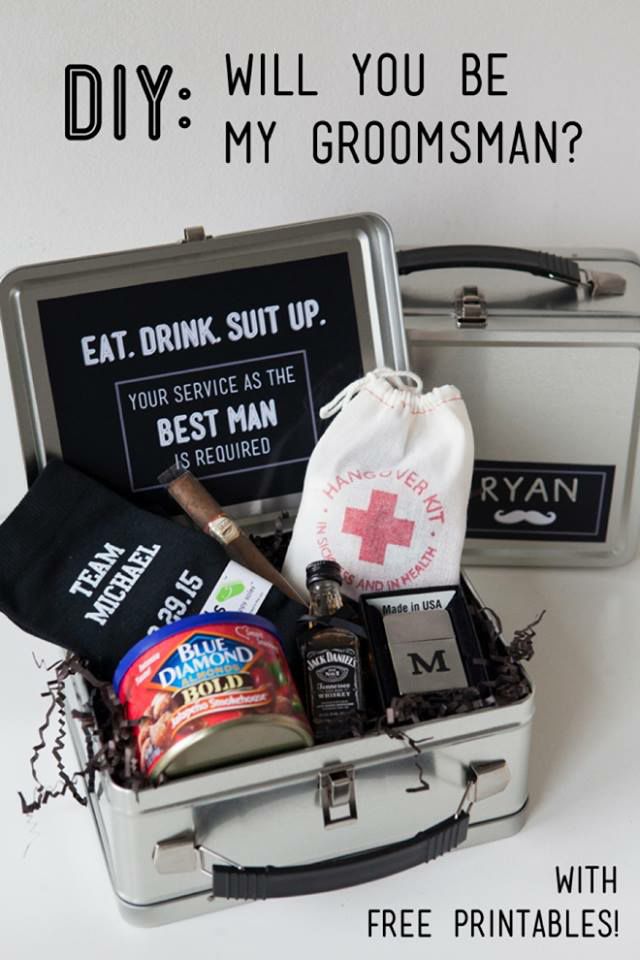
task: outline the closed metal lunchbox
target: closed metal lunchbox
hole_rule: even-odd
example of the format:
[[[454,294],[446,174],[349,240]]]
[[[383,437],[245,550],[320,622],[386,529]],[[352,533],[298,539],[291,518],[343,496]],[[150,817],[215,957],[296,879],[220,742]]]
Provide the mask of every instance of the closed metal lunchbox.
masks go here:
[[[455,382],[465,398],[475,431],[476,457],[464,556],[468,564],[579,566],[615,566],[634,557],[640,532],[639,432],[640,314],[640,261],[635,254],[624,250],[584,249],[546,253],[502,247],[458,246],[402,250],[398,255],[410,364],[428,383]]]
[[[27,473],[32,481],[51,456],[60,456],[146,507],[168,509],[170,502],[155,478],[176,437],[181,464],[186,460],[249,527],[266,533],[279,510],[296,510],[307,460],[321,426],[316,411],[344,384],[374,366],[406,367],[406,348],[392,235],[382,218],[366,214],[219,238],[207,237],[202,229],[188,230],[184,243],[22,268],[5,277],[0,289],[0,305]],[[143,925],[161,924],[250,900],[320,892],[375,879],[427,861],[458,846],[509,836],[522,826],[527,799],[528,758],[534,693],[523,671],[522,695],[514,701],[382,732],[246,762],[135,791],[116,782],[104,771],[87,780],[88,798],[119,907],[129,921]],[[189,420],[200,409],[207,382],[230,391],[231,378],[247,405],[259,382],[269,382],[282,398],[269,444],[238,445],[237,437],[203,437],[203,419]],[[67,720],[81,765],[100,748],[100,739],[80,724],[92,704],[86,683],[76,675],[67,681]],[[493,627],[471,585],[465,580],[467,599],[485,630]]]

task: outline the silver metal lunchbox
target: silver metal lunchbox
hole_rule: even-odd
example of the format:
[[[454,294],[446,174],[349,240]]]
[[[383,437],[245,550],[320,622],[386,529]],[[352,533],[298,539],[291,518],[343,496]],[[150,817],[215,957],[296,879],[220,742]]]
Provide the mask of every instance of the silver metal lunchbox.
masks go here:
[[[23,268],[6,277],[0,289],[0,304],[26,466],[31,481],[54,454],[97,476],[142,505],[167,504],[155,480],[158,466],[148,435],[147,409],[160,390],[184,385],[206,370],[275,369],[276,362],[292,369],[291,415],[265,463],[200,471],[251,528],[269,529],[269,516],[284,508],[295,511],[306,463],[319,428],[314,411],[339,387],[372,366],[406,367],[405,342],[392,236],[387,224],[375,215],[360,215],[227,237],[207,238],[202,230],[187,230],[185,243]],[[532,687],[519,701],[402,727],[392,736],[382,732],[246,762],[133,792],[101,772],[87,794],[122,915],[140,925],[162,924],[250,900],[322,892],[386,876],[427,861],[459,846],[510,836],[522,826],[527,800],[528,755],[534,696]],[[69,728],[81,764],[98,746],[73,715],[89,709],[89,690],[77,675],[67,682]],[[233,315],[230,327],[243,349],[222,357],[215,316],[223,307]],[[465,579],[468,600],[482,618],[481,603]],[[99,428],[99,443],[88,428],[86,416]],[[239,309],[264,304],[263,314]],[[272,322],[280,300],[282,325]]]
[[[635,254],[622,250],[592,249],[547,253],[501,247],[453,246],[400,251],[398,258],[411,367],[429,384],[451,382],[460,388],[471,414],[476,444],[476,464],[469,510],[464,559],[469,564],[580,566],[611,566],[625,563],[635,555],[640,534],[639,426],[640,346],[640,262]]]

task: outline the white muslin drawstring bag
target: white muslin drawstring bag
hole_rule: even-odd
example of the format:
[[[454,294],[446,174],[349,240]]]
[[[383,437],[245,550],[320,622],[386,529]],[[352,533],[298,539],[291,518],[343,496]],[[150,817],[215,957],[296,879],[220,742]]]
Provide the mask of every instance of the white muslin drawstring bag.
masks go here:
[[[322,419],[336,416],[316,445],[307,466],[301,503],[282,572],[301,592],[305,592],[305,570],[308,563],[320,559],[335,559],[343,569],[343,592],[356,599],[361,593],[458,584],[473,463],[473,434],[464,402],[457,387],[446,385],[424,393],[421,379],[411,372],[376,369],[350,384],[319,412]]]

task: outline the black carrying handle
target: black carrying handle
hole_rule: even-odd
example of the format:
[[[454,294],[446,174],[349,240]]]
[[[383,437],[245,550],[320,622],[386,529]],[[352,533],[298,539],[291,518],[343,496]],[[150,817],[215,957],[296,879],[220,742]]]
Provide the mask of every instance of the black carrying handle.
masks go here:
[[[418,248],[398,251],[397,258],[399,274],[404,275],[419,271],[463,267],[477,267],[513,270],[553,279],[575,287],[581,285],[582,279],[579,266],[576,261],[544,252],[511,247],[479,245],[450,245]]]
[[[469,820],[469,812],[461,812],[407,840],[375,848],[356,854],[298,866],[282,867],[237,867],[214,864],[212,870],[213,882],[212,897],[240,900],[261,900],[319,893],[348,887],[392,875],[429,861],[452,850],[466,839]]]

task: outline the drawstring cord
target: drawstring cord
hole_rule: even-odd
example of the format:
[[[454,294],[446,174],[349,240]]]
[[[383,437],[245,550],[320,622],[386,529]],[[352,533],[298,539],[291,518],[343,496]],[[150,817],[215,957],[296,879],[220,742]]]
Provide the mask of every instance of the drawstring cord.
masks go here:
[[[416,393],[423,393],[423,381],[418,375],[410,371],[397,371],[390,368],[377,368],[352,382],[344,388],[330,401],[319,410],[320,419],[328,419],[340,411],[368,384],[378,380],[385,380],[398,389]],[[403,380],[410,380],[413,384],[408,386]]]

